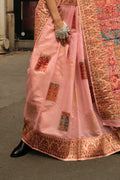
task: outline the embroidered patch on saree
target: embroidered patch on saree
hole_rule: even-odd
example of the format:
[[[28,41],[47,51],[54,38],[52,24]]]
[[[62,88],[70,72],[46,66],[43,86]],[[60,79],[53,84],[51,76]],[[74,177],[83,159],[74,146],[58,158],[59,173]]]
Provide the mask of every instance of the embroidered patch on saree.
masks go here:
[[[59,84],[56,84],[51,82],[49,87],[48,92],[46,99],[47,100],[56,101],[57,96],[59,88]]]
[[[87,75],[85,63],[83,62],[78,63],[80,64],[81,76],[82,79],[87,79]]]
[[[66,112],[62,112],[62,113],[59,126],[58,129],[64,131],[68,131],[69,122],[70,114]]]
[[[43,72],[45,72],[48,66],[50,60],[50,56],[41,54],[35,67],[35,70]]]

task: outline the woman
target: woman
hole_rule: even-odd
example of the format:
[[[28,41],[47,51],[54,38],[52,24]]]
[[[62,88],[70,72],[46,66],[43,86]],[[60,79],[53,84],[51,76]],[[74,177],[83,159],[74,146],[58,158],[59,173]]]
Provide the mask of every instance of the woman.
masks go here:
[[[24,111],[24,124],[22,137],[20,143],[12,152],[11,157],[18,157],[27,153],[31,148],[47,154],[61,160],[67,161],[92,159],[99,157],[104,157],[114,153],[120,151],[120,79],[119,81],[120,73],[119,71],[120,67],[119,58],[120,60],[120,34],[119,7],[119,0],[86,0],[63,0],[59,1],[51,0],[40,0],[36,8],[35,21],[35,43],[29,66],[27,73],[26,103]]]

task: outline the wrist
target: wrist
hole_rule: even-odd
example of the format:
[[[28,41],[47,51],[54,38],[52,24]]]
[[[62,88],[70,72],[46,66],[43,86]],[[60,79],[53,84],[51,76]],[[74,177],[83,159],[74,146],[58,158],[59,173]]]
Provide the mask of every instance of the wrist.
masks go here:
[[[55,23],[54,24],[55,30],[59,30],[60,29],[64,26],[64,22],[61,20],[57,20],[53,22]]]
[[[59,23],[63,22],[61,18],[62,17],[59,17],[55,18],[57,17],[53,18],[54,23],[58,24]]]

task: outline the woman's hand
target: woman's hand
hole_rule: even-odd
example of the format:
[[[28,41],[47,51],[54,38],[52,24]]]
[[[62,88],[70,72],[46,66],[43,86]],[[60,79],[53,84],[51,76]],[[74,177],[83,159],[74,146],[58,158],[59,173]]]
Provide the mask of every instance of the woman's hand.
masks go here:
[[[70,34],[70,30],[66,23],[62,21],[58,22],[56,22],[55,25],[55,33],[57,41],[60,41],[63,46],[65,46],[65,45],[70,43],[70,37],[71,39]]]
[[[61,30],[64,26],[64,22],[63,22],[59,11],[57,7],[56,1],[54,0],[46,0],[47,5],[49,10],[54,22],[55,30],[56,31]],[[58,36],[57,41],[60,41],[63,46],[64,46],[68,43],[70,42],[70,32],[67,32],[68,36],[64,39],[60,39]],[[65,29],[64,31],[66,31]]]

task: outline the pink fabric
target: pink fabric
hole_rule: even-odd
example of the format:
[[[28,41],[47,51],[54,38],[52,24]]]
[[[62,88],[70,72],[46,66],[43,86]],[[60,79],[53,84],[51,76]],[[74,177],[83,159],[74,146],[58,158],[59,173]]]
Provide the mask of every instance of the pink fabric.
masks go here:
[[[54,31],[54,26],[50,17],[49,20],[46,25],[46,26],[42,32],[40,39],[38,39],[35,45],[30,62],[30,66],[27,73],[27,87],[26,102],[32,102],[37,108],[37,114],[35,115],[35,119],[32,119],[27,110],[27,105],[26,103],[24,114],[25,120],[33,122],[34,128],[43,133],[62,137],[75,138],[82,137],[97,136],[109,131],[109,128],[103,127],[102,120],[96,112],[96,107],[94,107],[91,97],[88,81],[87,79],[81,80],[81,74],[79,64],[80,61],[84,62],[85,60],[83,41],[82,31],[78,29],[78,21],[75,29],[71,29],[72,38],[71,39],[71,43],[65,47],[61,46],[60,43],[56,42]],[[34,68],[36,64],[41,53],[51,56],[51,59],[46,72],[35,71]],[[72,20],[75,10],[77,13],[78,16],[78,7],[72,6],[62,6],[61,8],[64,20],[71,28],[72,24]],[[46,97],[50,82],[53,82],[59,84],[59,92],[56,103],[52,101],[47,101]],[[64,112],[68,112],[71,114],[69,122],[69,127],[67,132],[62,131],[58,130],[58,126],[60,121],[60,116],[62,111]]]
[[[88,64],[85,49],[83,36],[78,16],[79,16],[78,6],[68,6],[62,5],[60,8],[62,12],[63,19],[69,26],[71,30],[71,40],[70,44],[64,47],[56,41],[54,29],[54,25],[51,16],[43,29],[40,36],[36,41],[30,61],[30,65],[27,71],[26,92],[26,102],[24,110],[25,126],[23,132],[22,140],[34,149],[39,150],[52,156],[64,160],[62,159],[70,160],[85,159],[106,156],[120,150],[120,147],[117,143],[117,139],[118,135],[113,133],[111,128],[103,125],[102,120],[97,111],[92,92],[92,86],[91,88],[89,69],[87,65]],[[36,65],[41,54],[51,58],[46,68],[42,71],[38,70],[39,71],[35,70]],[[56,100],[47,98],[49,87],[51,83],[57,84],[58,91],[55,98]],[[63,112],[69,115],[69,123],[66,125],[68,129],[64,130],[59,129],[60,122],[62,117],[61,115]],[[85,64],[87,68],[87,72],[88,80],[86,77],[86,72],[84,66]],[[114,149],[111,143],[116,141],[115,147]],[[71,149],[69,148],[70,142],[73,143]],[[56,149],[52,148],[56,142]],[[61,146],[61,148],[59,151],[59,142]],[[64,158],[62,158],[62,153],[64,154]],[[109,147],[105,150],[106,145]],[[79,147],[80,151],[81,152],[77,152]],[[51,93],[55,93],[52,89]],[[64,142],[67,142],[66,146],[65,146]],[[62,142],[64,148],[62,149]],[[74,142],[78,144],[76,146]],[[107,142],[107,137],[109,138]]]

